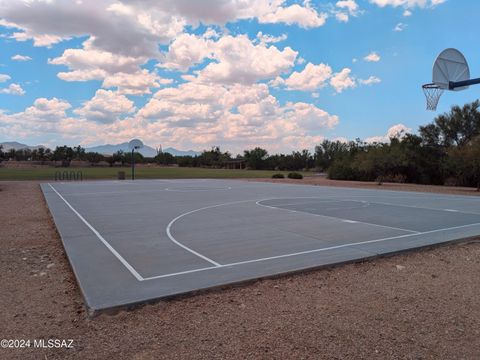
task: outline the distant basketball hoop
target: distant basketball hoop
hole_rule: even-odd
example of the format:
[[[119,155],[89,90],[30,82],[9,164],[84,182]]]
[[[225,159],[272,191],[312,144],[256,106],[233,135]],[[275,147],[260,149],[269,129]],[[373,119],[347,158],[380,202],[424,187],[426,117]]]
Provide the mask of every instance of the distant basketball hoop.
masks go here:
[[[132,160],[132,180],[136,179],[135,178],[135,150],[141,149],[144,146],[142,141],[138,139],[134,139],[129,142],[129,149],[131,150]]]

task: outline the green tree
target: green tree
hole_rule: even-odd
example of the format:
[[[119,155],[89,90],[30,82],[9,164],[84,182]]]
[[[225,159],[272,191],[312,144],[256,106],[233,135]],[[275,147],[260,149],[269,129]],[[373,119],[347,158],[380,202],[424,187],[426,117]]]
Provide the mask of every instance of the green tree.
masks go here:
[[[332,164],[334,160],[338,160],[340,158],[353,156],[358,148],[359,141],[355,142],[350,142],[348,143],[337,141],[324,140],[321,144],[315,147],[315,166],[322,170],[327,170]]]
[[[371,146],[368,151],[364,152],[358,154],[355,161],[355,167],[366,175],[369,179],[374,180],[381,184],[387,175],[396,174],[401,164],[401,160],[399,156],[393,152],[391,144],[377,144]]]
[[[92,164],[97,164],[100,162],[105,160],[105,158],[103,155],[96,152],[90,152],[82,154],[82,158]]]
[[[134,155],[135,163],[143,163],[144,161],[144,157],[141,153],[137,152],[134,152]],[[124,162],[131,164],[132,162],[132,152],[126,152],[128,153],[124,153]],[[122,164],[123,166],[123,163]]]
[[[453,106],[449,112],[440,115],[435,118],[433,123],[426,126],[421,126],[419,130],[421,135],[424,139],[426,144],[433,145],[440,145],[445,147],[456,146],[461,146],[467,143],[480,133],[480,114],[479,109],[480,105],[480,101],[477,100],[472,103],[466,104],[462,107],[458,106]]]
[[[113,154],[111,159],[112,161],[112,165],[116,162],[120,162],[122,166],[124,166],[126,161],[125,153],[121,150],[120,150]]]
[[[258,169],[264,169],[268,155],[268,151],[259,147],[257,147],[252,150],[245,150],[244,152],[244,156],[247,166],[251,169],[257,170]]]
[[[73,153],[73,158],[77,159],[78,160],[86,160],[86,154],[85,149],[81,146],[79,145],[73,148],[74,155]]]
[[[175,157],[171,154],[167,152],[161,152],[157,154],[154,159],[158,164],[165,165],[169,165],[177,163]]]
[[[480,136],[477,136],[461,147],[457,147],[450,150],[451,167],[455,176],[458,180],[458,185],[471,186],[475,186],[479,192],[480,190]]]
[[[70,162],[74,157],[75,152],[72,148],[65,145],[63,146],[57,146],[55,150],[53,151],[52,156],[52,160],[59,161],[63,161]]]
[[[42,147],[41,146],[38,150],[38,158],[40,161],[44,161],[46,158],[46,149]]]
[[[179,167],[194,167],[198,166],[197,157],[196,155],[195,157],[188,155],[184,155],[186,156],[176,156],[175,158],[177,163]]]
[[[218,146],[216,146],[211,148],[209,151],[205,150],[198,156],[197,160],[200,166],[215,167],[219,168],[223,167],[225,162],[231,159],[231,154],[228,152],[223,153]]]

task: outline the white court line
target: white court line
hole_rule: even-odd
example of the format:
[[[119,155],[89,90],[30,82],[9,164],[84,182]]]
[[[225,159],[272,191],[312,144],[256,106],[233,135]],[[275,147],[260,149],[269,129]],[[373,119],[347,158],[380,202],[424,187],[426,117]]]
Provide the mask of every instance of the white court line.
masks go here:
[[[420,234],[420,232],[412,230],[395,227],[366,222],[349,219],[342,218],[338,217],[325,215],[306,212],[300,210],[296,211],[299,212],[313,216],[328,218],[339,220],[344,222],[355,221],[355,223],[358,223],[373,226],[392,229],[397,230],[408,232],[415,234]],[[269,208],[272,209],[276,209],[286,211],[292,211],[292,210],[279,207],[266,205],[260,203],[263,201],[274,200],[278,200],[283,198],[272,198],[270,199],[260,200],[256,202],[256,205]]]
[[[240,200],[242,201],[237,201],[207,206],[183,213],[171,220],[167,226],[166,231],[167,235],[172,242],[193,254],[209,262],[217,267],[221,267],[221,264],[205,256],[184,245],[175,239],[171,232],[171,228],[175,222],[182,218],[186,216],[200,211],[209,209],[223,206],[256,201],[254,200]]]
[[[458,212],[458,213],[469,214],[480,215],[480,213],[471,212],[458,210],[454,209],[449,209],[435,208],[427,207],[412,205],[397,204],[385,202],[380,202],[374,201],[369,203],[373,204],[388,205],[390,206],[403,207],[411,208],[422,209],[437,211]]]
[[[193,254],[205,260],[218,267],[223,266],[215,261],[203,255],[188,247],[177,241],[171,233],[171,228],[174,223],[178,220],[188,215],[204,210],[218,207],[233,204],[248,202],[254,201],[256,200],[243,200],[241,201],[237,201],[208,206],[200,208],[190,211],[184,213],[176,217],[167,225],[166,230],[167,235],[172,242]]]
[[[225,266],[223,265],[219,265],[221,266],[213,266],[202,268],[190,270],[183,271],[174,273],[170,273],[168,274],[155,276],[149,277],[144,278],[143,280],[150,280],[164,278],[176,276],[181,275],[198,272],[204,271],[212,269],[217,269]]]
[[[306,205],[310,205],[313,203],[311,202],[303,202],[299,203],[292,203],[280,204],[276,204],[277,207],[291,206]],[[345,201],[349,201],[350,200],[334,200],[335,199],[328,200],[324,200],[322,199],[321,201],[326,203],[335,202]],[[321,199],[321,197],[314,197],[312,198],[308,198],[311,199]],[[361,202],[356,200],[351,200],[350,201],[355,202]]]
[[[330,250],[352,246],[362,245],[367,244],[386,241],[403,238],[422,235],[461,228],[473,226],[480,225],[480,223],[471,224],[454,227],[439,229],[411,234],[407,234],[379,239],[363,241],[364,242],[351,243],[339,245],[334,246],[325,248],[310,250],[289,254],[281,255],[270,257],[257,259],[238,262],[223,265],[223,267],[240,265],[245,264],[262,261],[292,256],[294,256],[312,253]]]
[[[354,194],[348,195],[349,198],[356,197],[365,198],[363,197],[376,198],[390,198],[394,200],[401,199],[415,199],[424,198],[427,200],[437,200],[460,201],[469,201],[480,202],[480,196],[476,195],[458,195],[446,194],[432,193],[404,191],[380,190],[371,190],[379,192],[376,194],[383,193],[380,195],[358,194]],[[408,195],[415,192],[416,196]],[[432,195],[440,195],[438,196],[430,196]]]
[[[145,193],[152,193],[163,192],[166,190],[162,189],[157,189],[153,190],[132,190],[116,191],[96,192],[87,192],[81,193],[83,192],[73,193],[69,193],[68,196],[74,196],[95,195],[105,195],[120,194],[124,194]]]
[[[363,204],[361,206],[344,208],[334,207],[330,207],[328,208],[322,207],[322,210],[345,210],[343,209],[349,210],[354,209],[365,208],[367,207],[371,204],[365,201],[355,200],[342,200],[344,199],[336,200],[324,200],[320,197],[313,197],[310,199],[321,199],[322,204],[324,202],[328,203],[333,202],[352,202],[359,203]],[[301,203],[293,203],[281,204],[277,204],[273,207],[283,208],[283,210],[292,210],[290,209],[286,209],[282,207],[291,206],[308,205],[312,205],[312,202],[303,202]],[[313,208],[308,208],[310,209],[305,208],[304,210],[316,210]],[[306,211],[300,210],[297,211],[300,212],[304,212]],[[358,221],[351,221],[356,223]]]
[[[167,188],[163,189],[166,191],[175,192],[190,192],[213,191],[232,190],[232,187],[228,186],[229,187],[218,188],[214,188],[196,189],[181,189]]]
[[[144,279],[113,247],[112,247],[94,227],[77,211],[73,207],[49,182],[48,184],[51,188],[80,219],[97,237],[110,251],[114,255],[130,272],[138,281],[143,281]]]
[[[348,244],[344,244],[331,247],[317,249],[294,253],[275,256],[256,259],[226,264],[220,264],[206,257],[178,242],[171,233],[171,227],[174,222],[187,215],[203,210],[228,205],[256,201],[254,200],[245,200],[226,203],[209,206],[190,211],[180,215],[171,221],[167,227],[167,234],[171,240],[179,246],[213,264],[214,266],[155,276],[144,278],[111,246],[101,235],[98,231],[85,220],[68,202],[49,182],[48,184],[52,189],[67,205],[87,226],[132,274],[139,281],[159,279],[214,269],[270,260],[318,252],[371,243],[380,242],[426,234],[463,228],[478,225],[479,223],[465,225],[422,232],[414,232],[410,230],[400,229],[398,230],[408,231],[414,233],[391,237]],[[290,210],[273,207],[261,204],[260,206],[269,207],[273,209],[295,212]],[[263,199],[256,202],[264,201],[270,199]],[[379,226],[381,225],[365,223],[371,225]],[[341,220],[340,218],[330,217]],[[304,197],[307,198],[314,198],[312,197]],[[349,219],[342,219],[347,221]]]
[[[211,267],[200,268],[181,272],[149,277],[143,280],[152,280],[169,277],[215,269],[230,267],[252,263],[265,261],[302,255],[320,252],[342,248],[368,244],[393,240],[402,238],[406,238],[445,231],[446,231],[480,225],[480,223],[473,223],[475,224],[470,224],[421,232],[418,233],[408,234],[384,238],[353,243],[351,243],[316,249],[293,253],[286,254],[269,257],[255,259],[237,262]]]

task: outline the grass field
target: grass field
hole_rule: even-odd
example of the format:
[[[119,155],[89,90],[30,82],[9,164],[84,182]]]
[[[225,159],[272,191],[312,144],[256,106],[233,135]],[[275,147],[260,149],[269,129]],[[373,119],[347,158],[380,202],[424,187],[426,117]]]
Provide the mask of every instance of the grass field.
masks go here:
[[[136,179],[158,179],[181,178],[269,178],[275,173],[284,173],[285,175],[289,172],[275,171],[251,170],[208,169],[204,168],[155,167],[148,168],[146,167],[139,167],[135,169]],[[113,168],[107,167],[97,168],[42,168],[20,169],[0,168],[0,180],[42,180],[51,181],[55,179],[55,172],[82,172],[84,180],[103,179],[117,179],[117,173],[120,171],[125,171],[127,179],[131,177],[131,169],[127,167],[123,168],[115,167]]]

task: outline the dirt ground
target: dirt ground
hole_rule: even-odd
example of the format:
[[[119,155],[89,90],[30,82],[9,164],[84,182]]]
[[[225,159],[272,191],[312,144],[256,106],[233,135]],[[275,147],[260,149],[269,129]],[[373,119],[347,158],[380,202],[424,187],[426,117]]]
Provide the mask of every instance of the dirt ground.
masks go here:
[[[463,195],[480,196],[480,192],[476,188],[432,185],[411,184],[403,183],[384,183],[380,185],[374,182],[346,181],[331,180],[326,178],[325,176],[308,176],[301,180],[287,179],[289,178],[281,179],[260,178],[254,179],[243,179],[246,181],[258,181],[278,183],[287,183],[302,184],[322,186],[349,187],[352,187],[381,190],[404,191],[426,192],[441,193]]]
[[[0,285],[0,339],[73,339],[73,348],[47,349],[42,348],[0,349],[0,359],[329,359],[480,359],[480,238],[447,246],[280,278],[258,281],[247,285],[204,293],[199,295],[147,305],[131,311],[89,318],[84,308],[82,299],[38,185],[34,182],[0,182]]]

